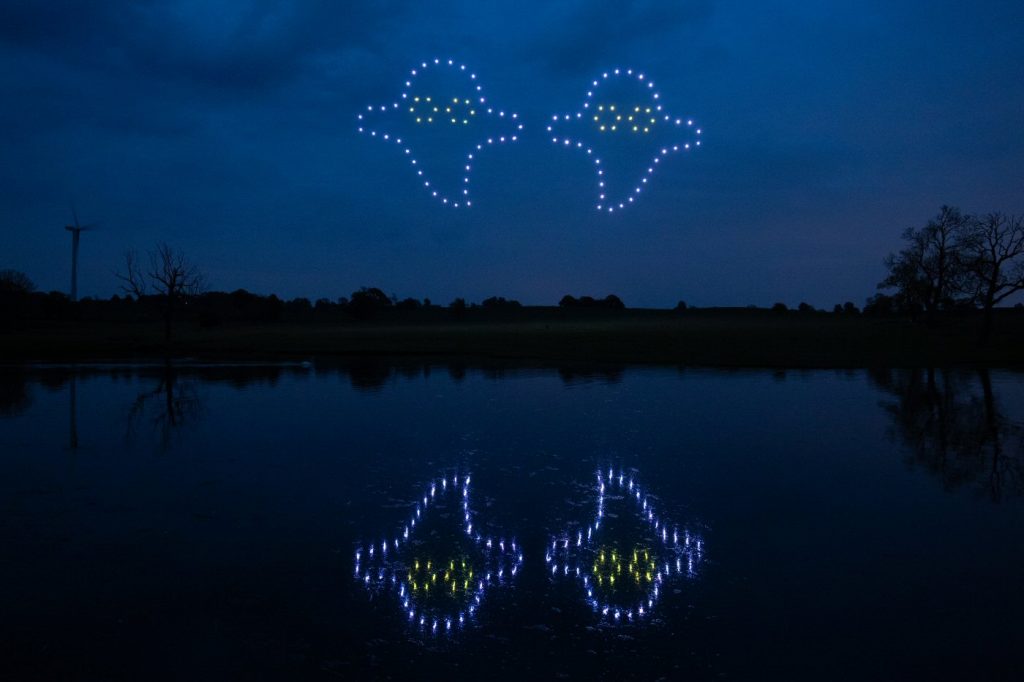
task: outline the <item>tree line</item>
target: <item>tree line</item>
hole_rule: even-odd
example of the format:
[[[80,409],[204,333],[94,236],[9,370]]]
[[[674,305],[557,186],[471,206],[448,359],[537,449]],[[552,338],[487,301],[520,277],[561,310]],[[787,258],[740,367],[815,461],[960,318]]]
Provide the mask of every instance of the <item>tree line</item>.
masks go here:
[[[429,299],[400,298],[377,287],[362,287],[347,296],[312,300],[302,297],[286,300],[274,295],[260,295],[241,289],[230,292],[208,291],[200,268],[183,253],[164,243],[160,243],[143,257],[133,250],[125,252],[121,269],[114,273],[119,285],[119,293],[106,300],[85,297],[74,303],[62,292],[39,293],[27,274],[14,270],[0,270],[0,326],[18,321],[76,319],[99,321],[139,321],[160,318],[166,340],[171,340],[177,323],[186,318],[204,327],[215,327],[225,323],[250,322],[259,323],[366,320],[395,311],[441,312],[458,320],[473,311],[515,311],[524,308],[519,301],[499,296],[488,297],[477,303],[458,297],[445,306],[436,304]],[[588,307],[621,309],[625,307],[619,297],[611,295],[603,298],[565,296],[559,304],[563,307]]]
[[[28,275],[14,270],[0,270],[0,297],[5,313],[0,322],[15,320],[79,318],[102,321],[149,319],[156,316],[162,320],[165,339],[171,340],[176,322],[185,317],[198,321],[201,326],[213,327],[226,322],[288,322],[368,320],[388,311],[447,311],[450,317],[461,318],[471,311],[515,311],[523,308],[519,301],[499,296],[488,297],[475,304],[459,296],[445,306],[435,304],[430,299],[400,298],[377,287],[362,287],[346,297],[310,299],[303,297],[285,300],[273,294],[264,296],[241,289],[231,292],[206,291],[203,272],[182,252],[164,243],[158,243],[143,259],[134,249],[125,252],[121,269],[115,272],[120,292],[106,301],[86,297],[74,303],[62,292],[39,293]],[[558,304],[564,308],[597,308],[620,310],[626,306],[618,296],[612,294],[603,298],[564,296]]]
[[[445,306],[435,304],[429,299],[399,298],[376,287],[363,287],[346,297],[284,300],[273,294],[264,297],[241,289],[231,292],[207,292],[199,267],[179,251],[161,242],[142,259],[135,251],[126,251],[121,269],[116,274],[121,293],[108,300],[84,299],[74,304],[64,293],[37,293],[30,277],[16,270],[0,270],[0,325],[16,320],[80,318],[102,320],[145,319],[160,318],[166,339],[170,339],[177,319],[186,316],[208,327],[227,322],[251,322],[368,320],[386,311],[447,311],[452,318],[463,318],[470,310],[511,311],[523,308],[520,302],[495,295],[475,304],[458,297]],[[994,309],[1024,287],[1024,218],[996,212],[983,215],[965,214],[955,207],[943,206],[938,215],[921,228],[908,228],[902,236],[905,247],[883,259],[888,273],[861,310],[851,301],[835,305],[832,311],[835,315],[906,316],[933,322],[942,313],[980,311],[983,319],[982,338],[991,336]],[[614,294],[601,297],[566,295],[557,304],[562,309],[624,310],[627,306]],[[822,313],[803,301],[795,310],[800,313]],[[770,310],[779,314],[791,312],[786,304],[778,302]],[[681,300],[674,309],[680,312],[696,310]]]

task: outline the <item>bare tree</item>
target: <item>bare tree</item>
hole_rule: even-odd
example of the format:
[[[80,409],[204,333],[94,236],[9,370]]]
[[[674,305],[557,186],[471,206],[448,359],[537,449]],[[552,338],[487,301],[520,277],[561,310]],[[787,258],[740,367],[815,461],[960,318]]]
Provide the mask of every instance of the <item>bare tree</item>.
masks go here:
[[[116,273],[116,276],[122,283],[119,288],[126,294],[133,296],[137,299],[141,299],[146,293],[146,282],[145,275],[140,267],[137,253],[133,250],[128,250],[124,252],[125,267],[125,271]]]
[[[969,277],[969,284],[977,304],[982,307],[984,315],[982,338],[986,342],[992,331],[993,307],[1013,294],[1024,289],[1024,217],[1012,216],[997,212],[972,220],[962,236],[959,246],[961,257]]]
[[[164,299],[164,318],[165,340],[170,340],[172,334],[173,320],[177,309],[180,304],[201,293],[203,285],[203,276],[195,265],[188,261],[182,252],[176,251],[165,243],[159,243],[155,251],[150,252],[150,268],[148,274],[149,281],[156,294]]]
[[[163,320],[165,341],[170,341],[173,333],[174,320],[179,307],[203,290],[203,276],[199,269],[186,258],[184,254],[161,242],[157,246],[155,250],[149,252],[149,269],[143,270],[135,251],[125,252],[125,272],[116,274],[122,282],[122,290],[139,298],[151,291],[153,297],[160,299]]]
[[[896,289],[895,297],[902,307],[910,310],[923,308],[931,316],[941,309],[951,307],[955,304],[957,295],[962,291],[964,279],[964,268],[957,253],[957,247],[961,235],[972,219],[953,207],[943,206],[938,216],[921,229],[907,228],[902,237],[909,245],[897,254],[891,254],[884,260],[890,274],[878,285],[878,289]]]

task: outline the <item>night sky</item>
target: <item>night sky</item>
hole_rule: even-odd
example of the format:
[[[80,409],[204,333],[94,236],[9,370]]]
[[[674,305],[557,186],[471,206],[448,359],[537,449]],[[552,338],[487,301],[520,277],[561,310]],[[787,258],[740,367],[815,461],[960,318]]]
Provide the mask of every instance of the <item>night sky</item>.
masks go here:
[[[1024,212],[1024,3],[1013,1],[703,2],[604,2],[573,0],[474,2],[157,2],[116,0],[49,3],[5,0],[0,6],[0,130],[0,267],[26,271],[42,290],[68,290],[70,203],[102,229],[82,236],[81,294],[111,296],[122,251],[168,241],[201,265],[211,289],[336,298],[364,285],[442,303],[502,294],[532,304],[555,304],[563,294],[618,294],[630,306],[670,306],[680,299],[702,306],[809,302],[821,307],[870,296],[904,227],[922,224],[946,202],[970,211]],[[518,112],[525,127],[518,142],[484,150],[473,170],[473,207],[452,211],[427,195],[399,148],[356,132],[356,113],[397,99],[412,66],[438,56],[470,65],[494,106]],[[701,149],[665,160],[638,205],[611,215],[596,212],[594,168],[583,155],[555,147],[544,129],[552,114],[577,111],[593,78],[616,67],[640,69],[656,82],[666,109],[697,121],[704,131]],[[425,159],[465,152],[426,144]]]

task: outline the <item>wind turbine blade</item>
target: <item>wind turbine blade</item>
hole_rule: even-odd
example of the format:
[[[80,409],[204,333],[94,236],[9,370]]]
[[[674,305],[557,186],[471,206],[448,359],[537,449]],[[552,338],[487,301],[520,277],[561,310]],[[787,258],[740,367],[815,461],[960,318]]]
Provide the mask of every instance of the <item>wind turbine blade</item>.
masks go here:
[[[79,229],[79,221],[75,204],[72,202],[71,206],[75,227]]]

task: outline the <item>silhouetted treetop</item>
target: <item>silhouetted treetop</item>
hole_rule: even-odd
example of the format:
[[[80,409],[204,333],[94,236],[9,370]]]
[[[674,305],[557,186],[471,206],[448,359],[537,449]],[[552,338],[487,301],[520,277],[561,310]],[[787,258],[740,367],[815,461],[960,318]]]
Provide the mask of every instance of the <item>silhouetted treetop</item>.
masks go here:
[[[366,319],[371,317],[379,311],[393,306],[393,301],[381,289],[374,287],[363,287],[351,294],[348,305],[348,310],[351,315],[359,319]]]
[[[399,301],[394,304],[395,309],[400,310],[415,310],[421,308],[421,302],[417,299],[409,297]]]
[[[624,304],[618,296],[611,294],[601,299],[596,299],[592,296],[584,295],[577,298],[571,295],[567,294],[559,302],[559,306],[565,308],[599,308],[620,310],[625,308]]]
[[[924,309],[931,315],[941,310],[953,308],[964,291],[965,271],[963,262],[959,255],[960,242],[972,219],[955,207],[943,206],[937,216],[920,229],[909,228],[901,235],[906,245],[901,251],[889,255],[884,260],[889,275],[877,286],[883,290],[895,290],[894,298],[900,307],[909,311]]]
[[[992,329],[992,308],[1015,293],[1024,289],[1024,218],[997,213],[992,213],[983,217],[971,219],[960,236],[958,257],[966,272],[965,289],[976,304],[981,306],[985,314],[983,336],[986,340]]]
[[[28,294],[34,292],[36,287],[34,283],[25,273],[11,269],[0,270],[0,294]]]
[[[520,302],[515,300],[508,300],[503,297],[497,296],[492,296],[482,301],[480,305],[484,308],[493,309],[499,309],[520,308],[522,307]]]

